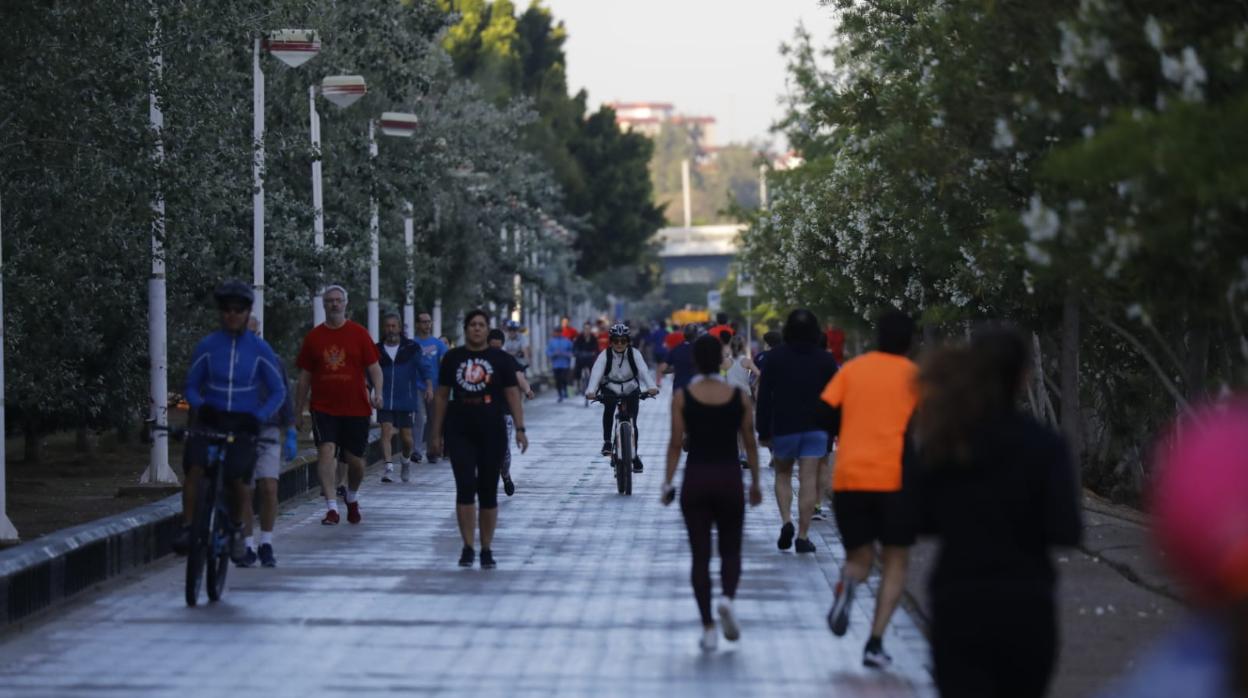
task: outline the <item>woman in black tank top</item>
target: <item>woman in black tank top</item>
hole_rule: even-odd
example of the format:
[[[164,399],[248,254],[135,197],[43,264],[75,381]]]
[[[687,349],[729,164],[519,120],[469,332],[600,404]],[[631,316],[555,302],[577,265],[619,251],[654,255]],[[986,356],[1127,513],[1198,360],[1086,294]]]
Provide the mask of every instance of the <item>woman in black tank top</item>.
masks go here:
[[[710,336],[703,336],[694,343],[692,352],[700,375],[686,387],[677,391],[673,398],[671,436],[668,447],[666,476],[663,491],[663,504],[669,504],[676,498],[672,482],[679,462],[684,436],[688,435],[688,454],[680,497],[692,553],[691,579],[703,626],[701,646],[704,651],[713,651],[717,645],[716,625],[711,612],[712,582],[710,572],[712,526],[717,530],[721,565],[722,598],[717,607],[725,639],[735,641],[740,635],[733,604],[741,573],[741,551],[745,497],[738,457],[738,435],[745,447],[752,479],[749,494],[751,506],[757,506],[762,501],[751,403],[748,395],[722,381],[718,375],[723,353],[720,343]]]

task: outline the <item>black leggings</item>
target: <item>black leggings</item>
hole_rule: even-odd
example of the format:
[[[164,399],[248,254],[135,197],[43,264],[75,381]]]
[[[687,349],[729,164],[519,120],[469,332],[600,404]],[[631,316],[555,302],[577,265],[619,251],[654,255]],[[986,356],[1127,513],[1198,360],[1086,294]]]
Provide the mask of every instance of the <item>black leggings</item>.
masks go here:
[[[569,372],[569,368],[552,368],[556,384],[557,394],[560,397],[567,398],[568,376]]]
[[[711,608],[712,583],[710,570],[712,525],[717,529],[719,554],[721,559],[721,582],[723,596],[734,598],[742,570],[741,552],[743,532],[745,499],[739,464],[734,463],[730,466],[699,466],[687,467],[680,498],[692,552],[691,581],[701,617],[705,626],[713,623]]]
[[[937,686],[942,696],[968,696],[1024,698],[1045,696],[1056,660],[1057,626],[1054,600],[1037,595],[978,594],[950,595],[934,599],[931,645]]]
[[[604,408],[603,417],[603,436],[604,442],[609,443],[613,441],[613,432],[615,410],[620,398],[608,390],[603,390],[601,395]],[[640,395],[635,393],[630,397],[626,399],[626,410],[632,419],[635,445],[637,443],[639,431],[637,424],[637,418],[639,411]]]
[[[451,415],[445,428],[445,440],[456,484],[456,503],[462,505],[470,505],[476,502],[482,510],[497,508],[497,490],[501,467],[507,452],[506,429],[501,413],[488,407],[467,407],[459,414]],[[465,414],[468,410],[485,412],[489,414]]]

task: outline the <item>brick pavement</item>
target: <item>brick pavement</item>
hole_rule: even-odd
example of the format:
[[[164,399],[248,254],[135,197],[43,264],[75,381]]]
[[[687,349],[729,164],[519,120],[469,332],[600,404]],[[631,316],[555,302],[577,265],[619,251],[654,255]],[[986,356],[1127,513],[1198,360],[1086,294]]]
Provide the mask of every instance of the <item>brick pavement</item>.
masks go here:
[[[547,396],[530,405],[528,423],[533,449],[513,463],[518,495],[502,502],[495,548],[498,570],[458,569],[459,541],[453,517],[453,484],[448,463],[417,465],[413,482],[381,485],[372,469],[362,493],[363,524],[321,527],[321,506],[314,498],[283,510],[275,537],[279,568],[232,570],[224,601],[191,609],[182,604],[182,560],[167,560],[93,592],[0,640],[0,696],[224,695],[244,691],[270,695],[389,694],[535,696],[932,696],[925,641],[905,612],[899,611],[885,643],[897,662],[886,674],[863,669],[859,661],[874,599],[864,593],[856,603],[849,637],[834,639],[824,625],[840,554],[833,526],[820,526],[812,535],[820,551],[813,557],[778,552],[773,544],[780,522],[771,499],[747,513],[744,573],[737,604],[743,637],[708,656],[696,649],[700,628],[688,580],[688,548],[678,507],[664,508],[657,501],[668,418],[665,399],[643,402],[640,452],[647,464],[630,498],[617,496],[607,460],[598,456],[600,412],[573,401],[558,406]]]

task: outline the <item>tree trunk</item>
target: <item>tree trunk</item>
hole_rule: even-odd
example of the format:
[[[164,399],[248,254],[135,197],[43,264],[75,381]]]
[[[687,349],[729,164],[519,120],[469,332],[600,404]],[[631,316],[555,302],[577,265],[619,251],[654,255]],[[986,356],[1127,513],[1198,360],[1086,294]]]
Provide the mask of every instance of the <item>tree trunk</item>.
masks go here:
[[[1210,328],[1208,322],[1202,319],[1193,323],[1187,335],[1187,349],[1184,368],[1184,385],[1189,403],[1195,403],[1202,401],[1206,394],[1209,348],[1210,350]]]
[[[41,435],[36,423],[34,419],[26,419],[23,426],[24,442],[24,455],[23,462],[28,464],[41,462],[41,454],[42,450]]]
[[[1067,288],[1062,308],[1061,367],[1061,429],[1069,443],[1078,479],[1082,481],[1082,456],[1083,452],[1082,421],[1079,396],[1080,292],[1077,286],[1071,282]]]

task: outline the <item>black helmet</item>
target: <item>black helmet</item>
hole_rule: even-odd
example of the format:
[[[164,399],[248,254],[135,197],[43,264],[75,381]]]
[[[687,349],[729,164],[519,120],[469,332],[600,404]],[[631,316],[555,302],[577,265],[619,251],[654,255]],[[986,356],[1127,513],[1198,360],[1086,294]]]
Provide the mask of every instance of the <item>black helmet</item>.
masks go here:
[[[231,300],[241,301],[250,308],[254,302],[254,293],[250,285],[236,279],[230,279],[221,283],[214,291],[214,297],[218,305],[222,305]]]
[[[617,323],[609,328],[609,337],[612,338],[620,337],[629,338],[630,334],[629,327],[625,324],[621,323]]]

